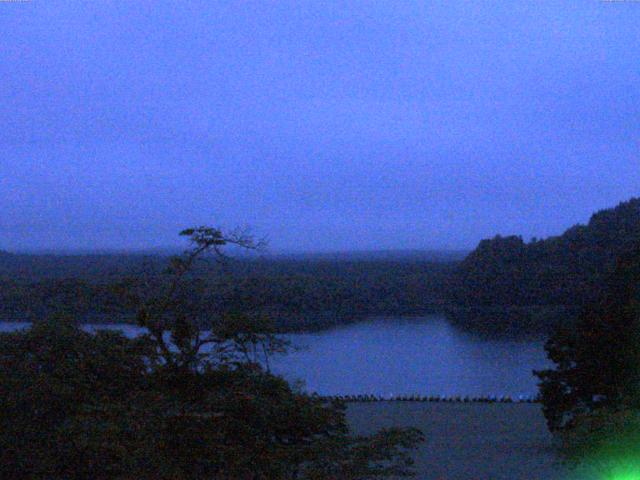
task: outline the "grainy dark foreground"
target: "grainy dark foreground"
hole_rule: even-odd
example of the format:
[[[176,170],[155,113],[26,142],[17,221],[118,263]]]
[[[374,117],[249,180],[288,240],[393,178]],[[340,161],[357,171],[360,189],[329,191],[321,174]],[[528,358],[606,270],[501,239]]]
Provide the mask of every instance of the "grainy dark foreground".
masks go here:
[[[349,403],[348,418],[356,433],[366,434],[384,427],[399,426],[414,426],[422,430],[427,439],[416,454],[417,480],[563,480],[571,478],[563,467],[557,464],[540,406],[536,404],[518,403],[442,403],[405,401],[393,402]]]

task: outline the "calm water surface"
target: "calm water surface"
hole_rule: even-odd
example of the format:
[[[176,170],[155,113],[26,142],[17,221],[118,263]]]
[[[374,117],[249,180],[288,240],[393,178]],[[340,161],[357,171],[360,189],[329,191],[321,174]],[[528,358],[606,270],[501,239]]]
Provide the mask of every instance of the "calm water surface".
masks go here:
[[[325,395],[356,394],[400,395],[414,394],[429,395],[493,395],[530,396],[536,394],[536,380],[531,371],[547,366],[542,340],[489,340],[477,337],[454,328],[441,315],[416,318],[380,318],[313,333],[297,334],[287,336],[298,349],[286,356],[275,358],[272,362],[273,370],[291,380],[302,380],[307,390]],[[136,327],[127,325],[114,327],[124,330],[127,335],[135,335],[141,331]],[[0,323],[0,330],[11,330],[27,324]],[[88,329],[103,328],[95,325]]]
[[[422,394],[427,395],[535,395],[537,382],[531,371],[548,365],[543,348],[543,341],[516,341],[483,339],[455,329],[443,317],[432,316],[419,318],[380,318],[316,333],[290,335],[293,343],[307,348],[276,360],[275,369],[290,379],[299,378],[304,381],[308,390],[324,394],[347,394],[368,393],[386,395]]]

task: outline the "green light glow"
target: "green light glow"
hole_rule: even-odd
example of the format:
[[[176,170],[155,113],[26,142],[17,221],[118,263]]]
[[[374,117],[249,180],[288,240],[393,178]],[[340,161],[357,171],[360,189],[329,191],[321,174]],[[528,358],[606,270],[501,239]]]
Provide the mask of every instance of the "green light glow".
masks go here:
[[[632,461],[626,462],[619,462],[623,465],[619,465],[611,469],[611,473],[606,478],[606,480],[640,480],[640,463],[636,460]]]
[[[611,477],[611,480],[640,480],[640,474],[636,472],[632,472],[630,473],[623,473],[619,475],[617,474]]]
[[[602,456],[597,459],[593,459],[589,462],[585,462],[567,477],[571,480],[640,480],[640,461],[635,458],[627,460],[610,456],[606,457]]]
[[[611,480],[640,480],[640,473],[636,472],[626,472],[628,473],[614,474],[611,478]]]

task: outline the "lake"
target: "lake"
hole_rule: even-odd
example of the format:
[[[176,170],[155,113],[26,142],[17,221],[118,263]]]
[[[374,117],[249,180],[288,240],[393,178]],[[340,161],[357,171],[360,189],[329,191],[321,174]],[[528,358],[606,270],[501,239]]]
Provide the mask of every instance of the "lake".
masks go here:
[[[549,366],[543,348],[543,340],[490,340],[453,328],[443,316],[432,315],[423,317],[381,317],[317,332],[286,335],[298,349],[286,356],[273,358],[272,369],[290,380],[302,380],[308,391],[326,395],[369,394],[384,395],[442,395],[479,396],[488,395],[533,396],[537,393],[536,380],[531,371]],[[139,328],[130,325],[108,326],[108,328],[120,328],[129,336],[140,332]],[[12,330],[27,325],[1,322],[0,331]],[[89,329],[104,327],[93,325]]]

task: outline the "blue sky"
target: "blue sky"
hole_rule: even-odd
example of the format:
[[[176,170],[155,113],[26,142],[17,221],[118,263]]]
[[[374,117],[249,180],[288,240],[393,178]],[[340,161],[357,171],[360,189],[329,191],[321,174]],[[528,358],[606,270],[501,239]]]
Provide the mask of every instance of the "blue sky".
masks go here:
[[[472,248],[482,238],[500,234],[546,237],[587,219],[592,212],[640,194],[640,3],[589,1],[543,2],[526,1],[374,2],[71,1],[0,2],[0,247],[10,250],[136,248],[177,244],[177,232],[188,225],[251,226],[259,234],[269,236],[274,251],[441,248]]]

